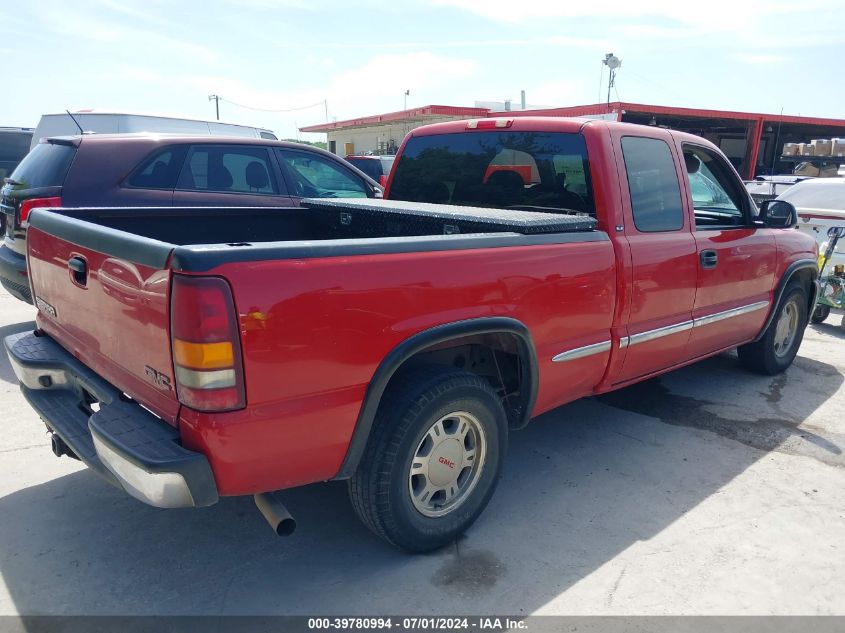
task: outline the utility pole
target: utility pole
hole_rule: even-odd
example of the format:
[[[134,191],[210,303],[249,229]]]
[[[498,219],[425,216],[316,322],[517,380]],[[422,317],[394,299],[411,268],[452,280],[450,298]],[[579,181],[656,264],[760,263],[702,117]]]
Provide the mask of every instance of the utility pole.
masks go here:
[[[215,100],[216,116],[216,120],[220,121],[219,112],[219,102],[221,98],[218,95],[215,94],[207,96],[209,101]]]

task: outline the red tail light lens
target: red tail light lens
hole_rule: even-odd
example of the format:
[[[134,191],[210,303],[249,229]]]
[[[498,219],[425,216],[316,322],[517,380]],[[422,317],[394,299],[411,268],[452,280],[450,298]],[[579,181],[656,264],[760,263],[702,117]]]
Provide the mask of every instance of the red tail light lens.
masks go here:
[[[386,187],[387,181],[387,177],[386,175],[383,175],[379,176],[379,183],[383,188]]]
[[[32,209],[46,207],[62,207],[62,201],[61,197],[49,197],[47,198],[35,198],[22,201],[20,208],[20,223],[22,224],[28,220],[28,217]]]
[[[174,275],[171,290],[171,327],[172,349],[178,398],[183,405],[202,411],[227,411],[245,407],[245,393],[238,321],[231,290],[226,281],[220,278]]]

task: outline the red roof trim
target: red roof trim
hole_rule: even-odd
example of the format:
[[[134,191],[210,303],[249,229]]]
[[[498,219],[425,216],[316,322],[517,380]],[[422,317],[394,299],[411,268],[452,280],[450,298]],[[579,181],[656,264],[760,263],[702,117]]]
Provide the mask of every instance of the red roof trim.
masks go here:
[[[845,126],[845,120],[839,119],[758,113],[652,105],[623,102],[612,102],[570,107],[554,108],[539,110],[496,112],[490,112],[490,116],[579,116],[603,114],[613,112],[624,111],[671,116],[686,116],[696,118],[708,118],[735,119],[749,121],[762,120],[768,122],[775,122],[839,126]]]
[[[712,118],[819,125],[845,127],[845,120],[839,119],[704,109],[651,105],[615,101],[615,102],[566,107],[519,111],[491,111],[484,108],[432,105],[384,114],[309,126],[299,128],[303,132],[325,132],[347,128],[381,124],[430,116],[451,116],[463,118],[542,116],[575,117],[623,111],[669,116],[684,116],[694,118]]]
[[[324,132],[351,127],[359,127],[386,123],[428,116],[451,116],[473,118],[486,117],[490,111],[485,108],[476,108],[435,105],[427,105],[417,108],[366,117],[308,126],[300,128],[300,132]]]

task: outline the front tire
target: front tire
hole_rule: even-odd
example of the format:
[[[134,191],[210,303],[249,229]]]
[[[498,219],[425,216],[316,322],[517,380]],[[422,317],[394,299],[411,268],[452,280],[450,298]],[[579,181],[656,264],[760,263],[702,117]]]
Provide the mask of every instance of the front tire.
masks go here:
[[[830,314],[830,307],[825,305],[817,305],[814,310],[811,318],[812,323],[817,324],[824,322]]]
[[[808,302],[806,290],[797,282],[788,286],[777,308],[777,313],[761,338],[756,342],[740,346],[737,351],[742,364],[754,372],[769,375],[781,373],[791,365],[801,344],[808,317]]]
[[[407,372],[393,380],[379,408],[370,440],[357,470],[349,482],[350,498],[358,516],[376,534],[396,546],[412,552],[430,551],[451,543],[473,523],[485,508],[497,485],[507,447],[507,419],[499,399],[490,385],[477,375],[447,367],[429,366]]]

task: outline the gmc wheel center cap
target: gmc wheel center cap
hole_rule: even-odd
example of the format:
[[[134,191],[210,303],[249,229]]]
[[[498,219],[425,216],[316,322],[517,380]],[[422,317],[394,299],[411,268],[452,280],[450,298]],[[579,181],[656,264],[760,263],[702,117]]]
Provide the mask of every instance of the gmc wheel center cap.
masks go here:
[[[464,450],[461,442],[456,439],[447,439],[440,443],[432,452],[429,458],[429,478],[432,484],[436,486],[444,486],[455,481],[462,467]]]

